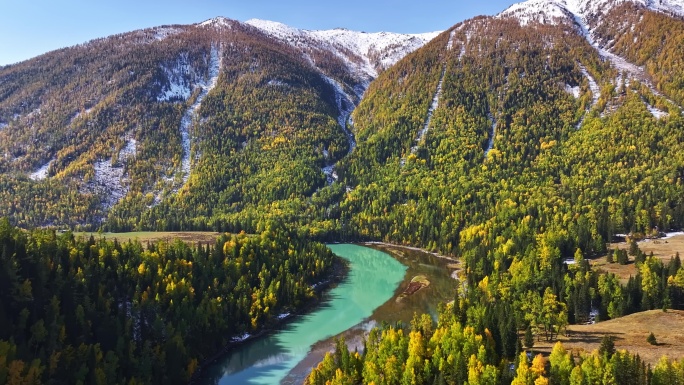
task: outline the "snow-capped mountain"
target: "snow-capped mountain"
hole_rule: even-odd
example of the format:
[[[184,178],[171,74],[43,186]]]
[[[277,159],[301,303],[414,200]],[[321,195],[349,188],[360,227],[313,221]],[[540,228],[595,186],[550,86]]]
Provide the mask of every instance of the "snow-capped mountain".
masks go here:
[[[346,128],[349,117],[370,84],[380,73],[437,36],[438,32],[413,35],[384,32],[368,33],[339,29],[321,31],[301,30],[279,23],[261,20],[242,22],[220,16],[195,24],[160,26],[93,40],[80,45],[51,52],[15,65],[0,67],[0,175],[19,175],[36,183],[68,183],[68,193],[87,204],[91,219],[73,216],[70,223],[96,222],[128,201],[145,197],[135,205],[144,210],[153,209],[172,197],[187,193],[193,176],[201,172],[203,159],[233,148],[232,158],[256,156],[270,146],[257,145],[260,141],[269,142],[283,130],[281,138],[299,136],[296,152],[310,158],[312,190],[334,179],[336,163],[355,148],[356,142],[351,128]],[[210,148],[214,135],[231,138],[219,148]],[[57,223],[53,216],[47,215],[35,224]],[[235,114],[229,121],[218,117],[223,110]],[[225,178],[235,178],[236,173],[225,171]]]
[[[642,21],[643,15],[636,16],[636,12],[652,11],[676,18],[684,18],[684,0],[531,0],[520,3],[516,3],[496,16],[498,18],[514,18],[523,26],[535,23],[555,25],[562,24],[573,26],[577,32],[585,38],[591,46],[597,50],[601,58],[610,63],[620,73],[614,81],[616,85],[624,80],[629,84],[634,79],[647,86],[653,94],[662,96],[644,67],[636,64],[622,53],[615,49],[615,43],[628,32],[634,33],[636,25]],[[632,38],[634,44],[638,41],[639,35]]]
[[[514,4],[496,16],[499,17],[516,17],[522,25],[532,22],[537,22],[549,24],[580,19],[585,21],[599,17],[618,5],[629,3],[639,7],[671,15],[684,16],[684,0],[531,0]]]
[[[280,40],[287,42],[305,53],[314,47],[327,49],[343,60],[352,71],[369,81],[375,78],[379,72],[393,65],[403,57],[419,48],[442,32],[440,31],[418,34],[403,34],[387,32],[370,33],[354,31],[341,28],[329,30],[307,30],[294,28],[281,23],[257,19],[252,19],[245,22],[267,34]]]

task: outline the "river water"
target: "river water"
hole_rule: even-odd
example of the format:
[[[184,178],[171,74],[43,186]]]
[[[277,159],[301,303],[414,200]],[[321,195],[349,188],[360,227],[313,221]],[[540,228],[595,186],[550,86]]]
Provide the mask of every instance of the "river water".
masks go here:
[[[405,278],[407,267],[388,254],[371,248],[347,244],[328,245],[334,253],[349,262],[349,275],[342,283],[328,292],[322,304],[309,314],[297,317],[281,329],[267,336],[250,341],[238,347],[207,369],[204,384],[259,384],[272,385],[279,384],[297,364],[307,356],[314,344],[343,332],[368,319],[374,311],[394,296],[400,283]]]

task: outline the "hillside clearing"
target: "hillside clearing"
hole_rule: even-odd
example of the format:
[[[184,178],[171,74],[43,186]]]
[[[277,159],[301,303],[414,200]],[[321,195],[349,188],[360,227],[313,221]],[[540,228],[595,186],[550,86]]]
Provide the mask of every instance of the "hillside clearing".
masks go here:
[[[658,239],[648,239],[638,242],[639,247],[647,256],[651,253],[665,264],[669,263],[670,259],[678,253],[684,256],[684,234],[678,233],[672,236]],[[615,274],[623,284],[626,283],[630,276],[636,276],[637,272],[633,256],[629,256],[630,263],[626,265],[621,265],[617,263],[608,263],[605,256],[592,260],[591,263],[593,267],[603,272]],[[608,250],[611,254],[615,248],[628,250],[630,245],[626,242],[617,242],[608,244]]]
[[[619,318],[590,325],[571,325],[567,327],[567,335],[560,334],[559,339],[568,350],[572,350],[576,354],[583,351],[590,352],[599,348],[603,336],[612,335],[616,337],[615,344],[617,350],[625,349],[632,353],[638,354],[647,363],[655,365],[664,354],[672,359],[680,359],[684,357],[684,311],[672,310],[665,312],[661,310],[652,310],[633,314]],[[533,351],[549,354],[555,342],[536,342]],[[646,340],[651,331],[655,336],[659,345],[650,345]]]
[[[94,238],[103,237],[109,239],[115,239],[121,243],[134,240],[138,240],[142,243],[159,241],[160,240],[171,242],[178,239],[184,242],[207,244],[213,244],[221,234],[217,232],[192,232],[188,231],[182,232],[146,232],[136,232],[114,233],[107,232],[101,233],[76,233],[73,235],[88,237],[92,235]]]

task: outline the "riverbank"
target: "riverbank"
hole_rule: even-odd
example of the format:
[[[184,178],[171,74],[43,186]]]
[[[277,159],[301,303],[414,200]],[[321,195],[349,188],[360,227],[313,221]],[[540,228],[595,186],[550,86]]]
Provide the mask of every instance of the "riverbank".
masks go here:
[[[290,371],[281,384],[301,384],[309,374],[312,368],[322,361],[326,353],[334,351],[336,338],[344,338],[350,351],[362,351],[365,338],[372,328],[385,322],[394,323],[398,321],[408,324],[411,320],[415,312],[419,314],[426,313],[436,317],[438,303],[446,303],[453,299],[454,284],[453,275],[458,271],[453,267],[461,264],[458,260],[414,247],[377,242],[367,242],[359,244],[383,252],[390,255],[408,268],[402,281],[396,289],[392,297],[374,311],[371,316],[353,327],[330,338],[320,341],[314,345],[305,358]],[[409,295],[403,296],[405,292],[411,285],[411,281],[418,276],[424,276],[430,281],[430,285],[425,286]]]
[[[395,244],[385,242],[373,241],[368,242],[363,242],[359,244],[370,246],[383,246],[404,249],[414,251],[416,251],[434,256],[440,258],[452,261],[460,264],[459,260],[453,257],[447,256],[441,254],[416,247],[403,245]]]
[[[435,252],[431,252],[417,247],[401,245],[383,242],[373,242],[367,242],[361,243],[362,245],[373,248],[378,250],[387,252],[397,257],[398,249],[406,250],[414,252],[418,252],[452,262],[446,265],[446,267],[451,270],[451,279],[459,279],[459,275],[462,270],[461,261],[453,257],[443,255]]]
[[[331,272],[328,278],[311,286],[316,295],[298,309],[288,310],[276,317],[269,323],[256,332],[236,336],[220,350],[202,362],[192,377],[190,384],[198,384],[206,382],[209,378],[208,377],[207,369],[219,361],[233,350],[254,340],[264,337],[269,334],[283,328],[298,317],[303,316],[313,311],[320,305],[324,298],[324,294],[346,280],[349,274],[349,263],[343,258],[336,256],[334,262]]]
[[[279,385],[288,375],[307,355],[317,343],[350,329],[372,316],[373,311],[390,299],[405,275],[407,267],[388,254],[366,247],[350,244],[328,244],[334,254],[350,262],[347,278],[330,290],[322,294],[322,302],[312,311],[302,316],[296,317],[275,332],[245,341],[208,368],[201,384],[238,384],[249,383],[267,385]],[[309,373],[310,367],[302,374],[303,378]]]

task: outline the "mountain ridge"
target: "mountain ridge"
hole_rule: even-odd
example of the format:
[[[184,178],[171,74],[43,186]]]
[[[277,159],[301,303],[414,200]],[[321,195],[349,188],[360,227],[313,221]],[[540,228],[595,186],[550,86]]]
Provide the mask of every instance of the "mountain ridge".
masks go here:
[[[337,132],[314,140],[319,142],[307,167],[315,168],[324,181],[335,181],[335,163],[355,146],[353,133],[347,126],[347,119],[370,83],[383,68],[426,42],[426,36],[385,33],[369,34],[339,29],[327,31],[303,31],[266,21],[244,23],[221,16],[190,25],[165,25],[92,40],[82,44],[50,52],[24,62],[0,68],[0,136],[3,140],[0,168],[16,190],[16,177],[23,174],[36,183],[53,181],[81,196],[77,201],[88,202],[82,212],[94,212],[98,220],[80,218],[71,224],[98,223],[125,198],[137,200],[138,212],[153,209],[166,199],[176,199],[187,194],[185,185],[196,186],[191,176],[203,161],[205,141],[212,139],[201,132],[201,126],[209,124],[223,130],[234,122],[218,121],[212,114],[223,113],[214,107],[209,114],[206,104],[224,103],[216,97],[237,84],[245,83],[241,92],[247,97],[258,89],[264,99],[274,98],[287,105],[286,96],[304,85],[318,96],[308,103],[330,106],[326,114],[338,124]],[[237,139],[236,156],[264,134],[260,115],[247,119],[255,124],[251,134]],[[284,120],[275,116],[267,119],[268,125],[281,131]],[[281,39],[266,27],[276,25],[291,34]],[[280,69],[281,63],[300,68],[299,75]],[[48,70],[47,76],[36,76],[46,68],[58,68],[62,70]],[[295,35],[302,39],[299,45],[287,39]],[[287,107],[291,111],[308,109],[302,105]],[[228,149],[217,147],[211,150],[219,154]],[[60,223],[50,220],[36,223],[42,225]],[[165,148],[152,154],[149,148]],[[156,161],[141,168],[150,158]],[[339,143],[339,138],[345,138],[346,144]]]

